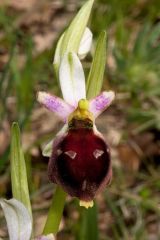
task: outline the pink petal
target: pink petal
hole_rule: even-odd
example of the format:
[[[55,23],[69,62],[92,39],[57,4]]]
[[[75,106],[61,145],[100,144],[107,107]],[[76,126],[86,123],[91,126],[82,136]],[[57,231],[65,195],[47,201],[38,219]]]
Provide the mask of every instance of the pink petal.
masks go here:
[[[112,91],[106,91],[104,92],[103,92],[99,95],[97,96],[93,99],[89,101],[89,110],[93,113],[95,118],[99,116],[111,103],[114,99],[115,97],[115,93]]]
[[[53,96],[45,92],[38,92],[38,94],[37,99],[39,103],[43,104],[46,108],[55,113],[64,121],[66,121],[68,116],[72,111],[73,113],[74,108],[75,107],[73,107],[64,101],[60,98],[55,96]]]

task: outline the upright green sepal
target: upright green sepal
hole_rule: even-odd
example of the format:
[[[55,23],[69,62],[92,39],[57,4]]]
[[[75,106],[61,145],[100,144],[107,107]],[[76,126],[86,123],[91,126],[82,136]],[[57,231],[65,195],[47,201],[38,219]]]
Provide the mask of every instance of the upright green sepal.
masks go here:
[[[104,30],[100,35],[98,39],[94,56],[89,74],[87,81],[87,98],[90,98],[88,99],[95,97],[101,90],[103,82],[103,78],[105,69],[106,57],[106,33]]]
[[[53,63],[53,67],[55,72],[56,78],[58,79],[59,63],[60,64],[61,57],[60,53],[62,45],[62,42],[64,37],[65,31],[61,36],[57,43],[57,45],[56,49]]]
[[[28,210],[30,214],[31,218],[32,216],[31,205],[29,196],[28,183],[27,179],[26,166],[24,157],[20,141],[20,130],[18,125],[19,124],[15,122],[12,124],[11,135],[11,175],[12,191],[13,197],[23,203]]]
[[[65,33],[64,38],[63,36],[61,51],[61,56],[62,56],[67,52],[73,52],[77,53],[78,51],[79,46],[88,21],[91,11],[94,0],[90,0],[86,2],[72,21]]]

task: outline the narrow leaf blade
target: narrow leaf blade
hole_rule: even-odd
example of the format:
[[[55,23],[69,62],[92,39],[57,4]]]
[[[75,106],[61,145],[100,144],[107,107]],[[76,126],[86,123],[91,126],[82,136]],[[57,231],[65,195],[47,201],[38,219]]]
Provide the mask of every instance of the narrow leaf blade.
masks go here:
[[[11,142],[11,175],[12,189],[13,197],[21,202],[25,205],[28,210],[30,214],[31,217],[32,215],[31,206],[30,202],[28,186],[26,168],[25,161],[21,146],[20,141],[20,130],[17,122],[12,124],[11,135],[12,133]]]

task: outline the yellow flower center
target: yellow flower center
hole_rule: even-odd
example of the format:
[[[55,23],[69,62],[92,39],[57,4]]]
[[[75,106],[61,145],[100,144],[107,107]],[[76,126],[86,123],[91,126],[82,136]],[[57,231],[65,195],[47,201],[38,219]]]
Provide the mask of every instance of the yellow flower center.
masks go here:
[[[79,100],[78,104],[78,108],[81,110],[88,110],[89,108],[89,104],[88,100],[84,99],[80,99],[82,100]]]
[[[88,119],[92,121],[93,123],[94,118],[93,114],[89,111],[89,104],[88,100],[84,99],[80,99],[82,100],[79,100],[78,105],[74,112],[71,113],[68,119],[68,123],[69,122],[73,119],[82,120]]]

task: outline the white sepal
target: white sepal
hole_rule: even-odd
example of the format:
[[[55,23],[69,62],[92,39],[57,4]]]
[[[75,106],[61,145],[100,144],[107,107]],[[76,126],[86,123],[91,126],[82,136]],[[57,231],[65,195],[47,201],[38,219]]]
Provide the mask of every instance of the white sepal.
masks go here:
[[[115,93],[112,91],[105,91],[103,92],[99,95],[89,101],[89,108],[90,112],[92,112],[95,118],[99,116],[111,103],[114,99],[115,97]]]
[[[78,51],[78,55],[80,59],[86,58],[85,57],[90,50],[91,49],[92,39],[93,36],[92,33],[89,28],[86,28],[82,38],[80,44]]]
[[[45,145],[44,149],[43,147],[42,155],[46,157],[50,157],[52,153],[53,149],[53,145],[54,141],[57,141],[57,136],[58,138],[62,136],[66,133],[68,126],[66,123],[56,135],[54,139],[53,139]]]
[[[4,199],[0,199],[0,203],[4,213],[7,223],[8,230],[9,234],[9,239],[12,240],[30,240],[31,235],[32,231],[32,221],[29,213],[25,206],[22,203],[15,199],[6,200]]]
[[[81,99],[86,99],[85,78],[83,70],[82,65],[78,57],[75,53],[68,53],[66,54],[65,54],[61,62],[60,67],[59,74],[60,84],[64,100],[71,105],[75,107],[76,107],[78,102]]]

